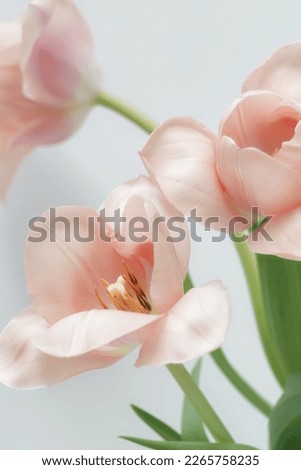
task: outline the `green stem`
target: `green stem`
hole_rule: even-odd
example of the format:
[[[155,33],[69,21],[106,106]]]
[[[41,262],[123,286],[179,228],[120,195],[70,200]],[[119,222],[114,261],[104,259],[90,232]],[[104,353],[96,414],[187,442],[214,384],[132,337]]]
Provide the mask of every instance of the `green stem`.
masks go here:
[[[222,349],[218,349],[210,354],[211,355],[216,364],[229,380],[237,389],[242,395],[265,415],[268,417],[270,416],[272,410],[272,406],[253,389],[240,375],[233,367],[226,357]]]
[[[148,133],[152,133],[155,128],[157,127],[156,123],[132,107],[111,95],[107,93],[102,91],[98,95],[95,100],[95,104],[103,106],[110,109],[115,112],[116,112],[134,123],[144,130]]]
[[[256,259],[255,255],[250,251],[246,242],[236,242],[235,245],[237,251],[244,269],[250,292],[258,328],[263,346],[267,357],[271,367],[280,385],[284,386],[287,378],[269,333],[269,326],[267,317],[264,308],[262,299],[261,290]]]
[[[188,272],[185,278],[183,286],[185,294],[187,292],[194,287],[191,277],[189,272]]]
[[[232,437],[206,398],[202,392],[198,387],[189,373],[182,364],[168,364],[167,368],[182,390],[199,416],[213,436],[218,442],[234,442]]]

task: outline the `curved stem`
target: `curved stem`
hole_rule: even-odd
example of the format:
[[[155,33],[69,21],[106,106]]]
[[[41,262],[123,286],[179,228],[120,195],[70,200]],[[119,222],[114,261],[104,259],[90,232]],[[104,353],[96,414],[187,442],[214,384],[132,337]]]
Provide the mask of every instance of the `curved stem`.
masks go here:
[[[266,316],[263,304],[256,259],[253,253],[248,248],[247,242],[236,242],[235,245],[237,251],[244,269],[255,313],[257,324],[261,339],[265,352],[271,367],[280,385],[284,386],[287,378],[270,336],[268,320]]]
[[[225,355],[221,348],[211,353],[211,355],[216,364],[229,380],[246,399],[250,402],[265,415],[268,417],[270,416],[272,410],[272,406],[253,389],[240,375],[233,367]]]
[[[234,442],[232,437],[214,410],[202,392],[198,387],[189,373],[182,364],[168,364],[167,368],[182,390],[199,416],[213,436],[218,442]]]
[[[107,93],[102,91],[98,95],[95,100],[95,105],[101,105],[114,111],[131,121],[137,125],[148,133],[151,133],[157,127],[156,123],[129,105],[111,95]]]

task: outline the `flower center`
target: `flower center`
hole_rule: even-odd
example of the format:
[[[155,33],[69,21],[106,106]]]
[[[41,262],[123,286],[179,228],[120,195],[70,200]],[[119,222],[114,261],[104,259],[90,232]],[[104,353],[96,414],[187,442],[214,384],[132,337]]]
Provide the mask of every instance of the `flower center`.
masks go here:
[[[124,262],[126,273],[119,276],[115,282],[110,284],[106,279],[102,279],[102,283],[104,284],[107,297],[117,310],[128,311],[140,313],[154,313],[152,307],[149,297],[147,295],[141,287],[137,279]],[[96,295],[103,309],[107,309],[109,308],[100,296],[96,290]]]

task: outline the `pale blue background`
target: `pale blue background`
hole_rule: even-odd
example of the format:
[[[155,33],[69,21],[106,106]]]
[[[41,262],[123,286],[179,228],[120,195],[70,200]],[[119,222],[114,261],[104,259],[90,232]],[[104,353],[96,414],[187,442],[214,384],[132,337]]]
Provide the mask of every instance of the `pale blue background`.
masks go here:
[[[224,2],[216,0],[78,0],[79,5],[93,30],[103,73],[103,87],[139,107],[159,122],[174,115],[192,115],[216,131],[220,117],[240,92],[240,85],[247,74],[281,45],[300,39],[301,5],[299,1],[253,0],[228,0]],[[0,386],[0,448],[5,449],[122,449],[133,447],[117,438],[121,434],[155,437],[134,415],[128,404],[133,402],[160,416],[177,428],[180,418],[181,394],[164,368],[136,370],[133,366],[135,353],[111,369],[88,373],[47,389],[25,392],[13,390]],[[24,280],[23,257],[28,219],[55,205],[84,204],[96,207],[115,186],[143,171],[137,152],[147,138],[144,133],[120,117],[102,109],[94,109],[79,132],[63,145],[36,150],[22,165],[11,189],[6,207],[0,209],[0,241],[1,253],[0,276],[0,323],[1,329],[10,318],[29,303]],[[279,390],[269,370],[259,343],[246,287],[239,264],[230,242],[212,246],[208,241],[193,246],[191,268],[194,279],[199,283],[215,278],[221,278],[229,289],[233,302],[233,320],[225,348],[232,361],[259,390],[273,401],[279,396]],[[266,420],[242,399],[220,374],[210,360],[206,358],[203,377],[204,390],[236,438],[257,446],[266,446]],[[3,20],[12,19],[23,11],[27,0],[1,1],[0,16]]]

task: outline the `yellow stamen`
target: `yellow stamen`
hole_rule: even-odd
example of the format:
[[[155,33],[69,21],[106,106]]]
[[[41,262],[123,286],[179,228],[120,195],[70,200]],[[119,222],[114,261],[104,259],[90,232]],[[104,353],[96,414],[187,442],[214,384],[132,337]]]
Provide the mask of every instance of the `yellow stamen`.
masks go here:
[[[96,288],[95,291],[97,298],[101,305],[104,309],[108,309],[108,308],[104,302],[103,301],[100,295],[97,290]]]
[[[124,311],[130,311],[140,313],[152,313],[152,306],[147,296],[139,284],[138,280],[130,270],[128,266],[124,262],[126,273],[118,277],[115,283],[110,283],[105,279],[100,279],[105,288],[106,294],[116,309]],[[97,297],[103,308],[108,308],[99,295],[96,290]]]

